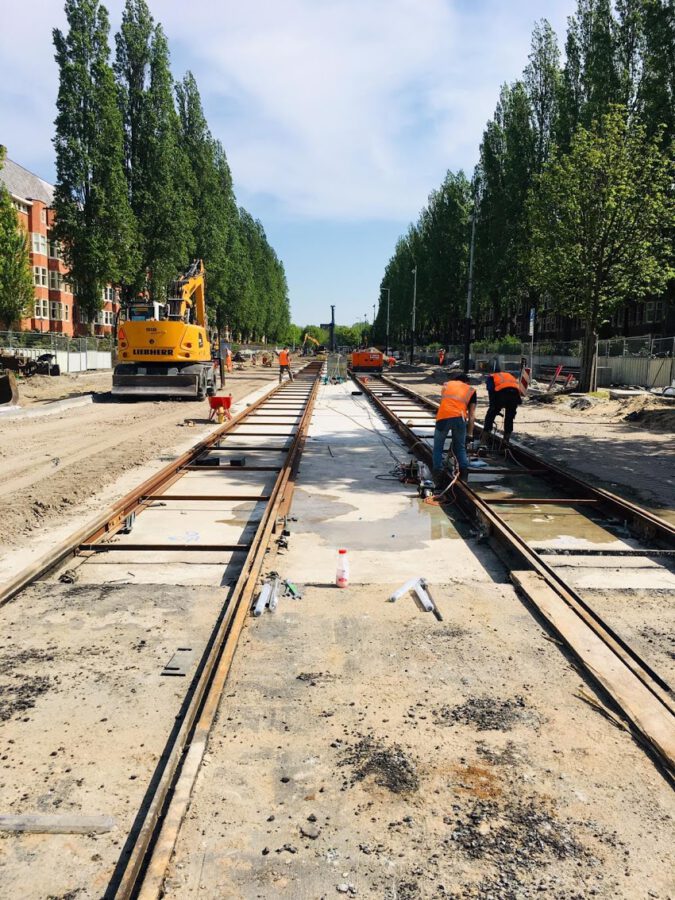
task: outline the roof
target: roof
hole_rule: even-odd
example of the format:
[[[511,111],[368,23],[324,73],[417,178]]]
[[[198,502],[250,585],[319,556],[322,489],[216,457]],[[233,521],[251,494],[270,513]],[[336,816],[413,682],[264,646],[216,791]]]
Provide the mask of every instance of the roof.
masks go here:
[[[0,180],[6,187],[11,195],[24,200],[39,200],[48,206],[52,206],[54,195],[54,186],[45,181],[10,159],[6,159],[4,164],[0,168]]]

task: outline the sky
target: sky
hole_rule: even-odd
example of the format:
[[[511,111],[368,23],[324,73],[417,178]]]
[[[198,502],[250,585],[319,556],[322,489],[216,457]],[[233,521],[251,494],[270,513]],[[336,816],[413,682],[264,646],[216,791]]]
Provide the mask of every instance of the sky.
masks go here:
[[[153,17],[166,29],[176,79],[191,69],[197,80],[211,131],[224,145],[232,169],[238,201],[263,222],[269,241],[286,266],[293,321],[301,325],[330,320],[330,304],[336,305],[336,320],[343,325],[372,318],[384,269],[399,236],[404,234],[448,169],[473,173],[484,125],[493,114],[501,84],[518,78],[527,62],[532,26],[542,16],[549,19],[563,46],[567,16],[574,12],[573,0],[334,0],[148,0]],[[0,0],[0,143],[7,145],[9,157],[47,180],[54,180],[53,131],[58,73],[53,57],[52,27],[66,27],[62,0]],[[125,0],[109,0],[112,47]]]

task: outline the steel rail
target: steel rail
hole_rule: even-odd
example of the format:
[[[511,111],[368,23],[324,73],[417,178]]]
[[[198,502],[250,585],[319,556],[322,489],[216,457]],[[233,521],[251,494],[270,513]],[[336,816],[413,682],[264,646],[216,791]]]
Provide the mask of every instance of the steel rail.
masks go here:
[[[631,521],[637,531],[647,537],[653,537],[664,542],[669,547],[675,546],[675,525],[663,519],[656,514],[608,491],[590,484],[577,476],[552,463],[512,439],[509,444],[510,451],[517,462],[529,468],[543,468],[545,474],[575,496],[574,492],[579,490],[587,497],[592,496],[609,511],[623,521]],[[435,413],[438,408],[438,404],[391,378],[383,375],[381,380]],[[476,431],[482,434],[482,426],[476,422]]]
[[[675,694],[666,681],[657,673],[617,634],[600,617],[541,557],[523,538],[498,516],[496,511],[464,482],[456,482],[455,496],[462,511],[485,526],[492,546],[501,556],[505,551],[510,562],[516,558],[520,567],[537,573],[554,592],[595,634],[653,696],[668,716],[675,718]],[[432,452],[430,446],[407,426],[397,413],[391,410],[369,383],[360,381],[352,373],[352,378],[410,447],[412,451],[430,465]],[[637,726],[642,736],[671,775],[675,774],[675,760],[664,755],[661,747]],[[435,413],[438,406],[408,389],[402,392]],[[586,484],[575,477],[575,492],[584,491]],[[399,385],[383,377],[383,382],[390,384],[398,391]],[[607,693],[603,684],[589,672],[603,692]],[[542,459],[531,457],[537,464],[546,466]],[[590,492],[595,489],[588,486]]]
[[[81,545],[91,544],[111,536],[122,528],[128,516],[155,500],[169,487],[182,476],[185,470],[196,460],[230,434],[250,416],[268,401],[277,396],[287,382],[275,386],[211,434],[157,472],[51,550],[0,587],[0,607],[10,601],[35,581],[46,575],[57,566],[75,555]],[[298,371],[297,375],[311,367],[315,367],[317,363],[310,363]],[[198,467],[204,471],[209,467]],[[249,431],[246,436],[253,436]]]
[[[321,363],[310,363],[305,374],[313,377],[310,391],[297,397],[305,403],[284,463],[270,492],[265,511],[260,519],[240,574],[215,626],[179,729],[161,758],[150,792],[128,839],[104,897],[126,900],[135,897],[159,897],[165,873],[189,799],[235,650],[265,559],[271,539],[278,526],[278,511],[285,501],[299,461],[320,381]]]

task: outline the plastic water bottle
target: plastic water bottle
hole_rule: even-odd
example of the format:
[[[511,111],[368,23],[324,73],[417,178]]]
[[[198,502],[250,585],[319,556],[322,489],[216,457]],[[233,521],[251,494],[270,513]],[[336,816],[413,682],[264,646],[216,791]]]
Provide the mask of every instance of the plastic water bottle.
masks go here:
[[[349,581],[349,562],[346,549],[339,549],[338,554],[338,560],[336,576],[336,585],[340,588],[347,588]]]

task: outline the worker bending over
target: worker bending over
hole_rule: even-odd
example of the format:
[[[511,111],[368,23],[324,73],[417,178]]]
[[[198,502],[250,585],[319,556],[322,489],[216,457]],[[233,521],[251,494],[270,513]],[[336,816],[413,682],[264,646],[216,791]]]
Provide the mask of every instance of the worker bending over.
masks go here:
[[[489,407],[484,421],[484,425],[481,437],[481,445],[486,446],[491,433],[496,415],[503,410],[504,414],[504,443],[508,445],[513,429],[513,425],[518,406],[522,403],[521,383],[514,375],[504,372],[495,372],[487,377],[486,384],[489,400]]]
[[[451,448],[458,462],[460,479],[467,480],[469,464],[466,448],[467,438],[473,441],[473,436],[476,406],[476,390],[470,386],[466,375],[460,375],[443,385],[440,404],[437,413],[435,426],[432,465],[434,482],[438,485],[441,481],[444,473],[443,466],[443,449],[449,432],[451,436]]]
[[[288,347],[286,346],[278,353],[279,363],[279,383],[281,383],[284,371],[286,371],[289,377],[290,381],[294,380],[293,374],[290,365],[290,353]]]

